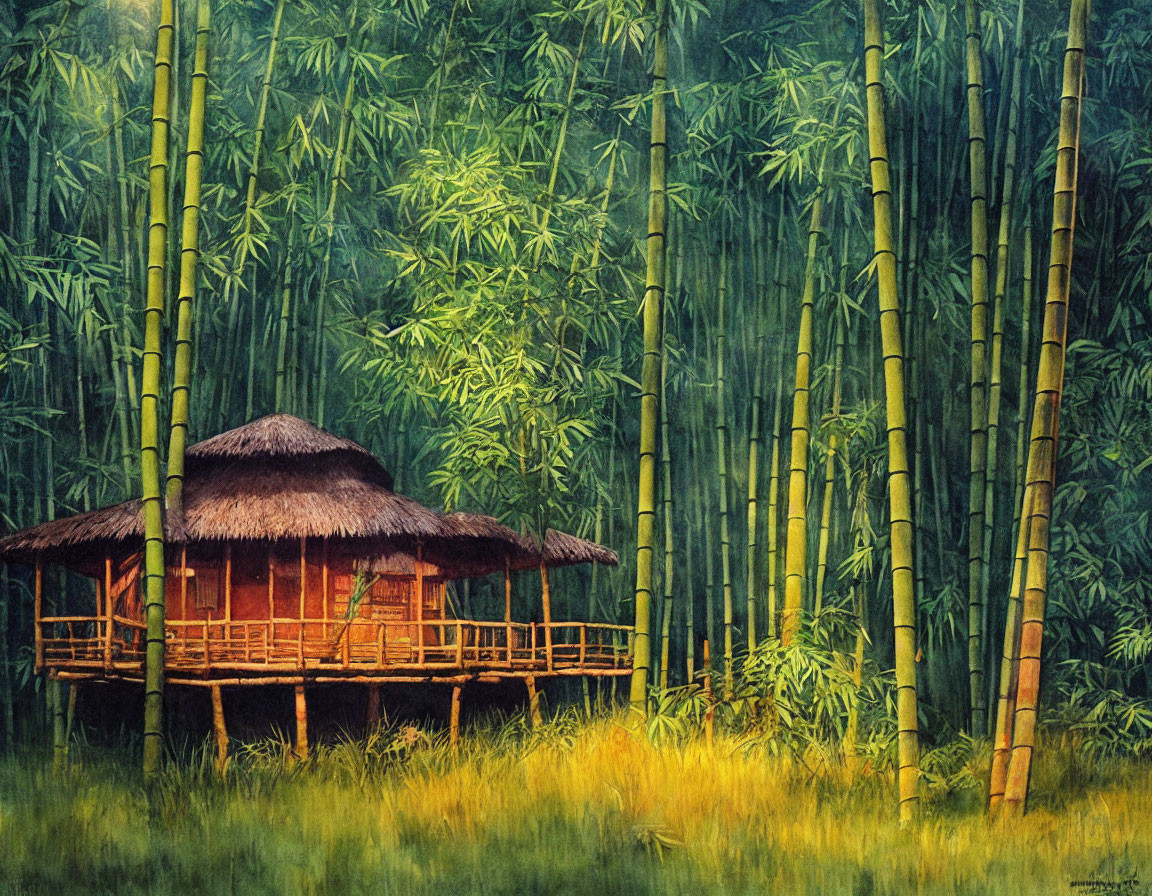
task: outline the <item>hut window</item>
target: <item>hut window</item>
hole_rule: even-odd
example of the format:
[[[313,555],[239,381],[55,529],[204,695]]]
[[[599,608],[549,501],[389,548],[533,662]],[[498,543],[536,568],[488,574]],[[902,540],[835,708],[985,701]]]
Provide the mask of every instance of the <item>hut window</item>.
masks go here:
[[[214,610],[218,607],[220,591],[220,569],[209,567],[201,567],[197,569],[190,568],[187,570],[189,590],[193,597],[193,604],[196,609],[205,610]]]
[[[410,604],[412,589],[412,579],[408,577],[390,576],[381,576],[372,589],[372,602],[381,605],[406,607]]]

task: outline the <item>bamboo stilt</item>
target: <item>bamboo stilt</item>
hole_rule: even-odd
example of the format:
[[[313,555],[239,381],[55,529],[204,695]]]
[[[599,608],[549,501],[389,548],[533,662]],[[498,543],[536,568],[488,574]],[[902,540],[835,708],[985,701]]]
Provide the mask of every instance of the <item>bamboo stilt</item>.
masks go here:
[[[539,693],[536,686],[536,681],[534,676],[529,675],[525,677],[525,681],[528,693],[529,701],[529,714],[533,729],[542,725],[542,719],[539,698]]]
[[[50,692],[49,697],[52,714],[53,740],[53,771],[58,774],[63,771],[67,764],[67,739],[65,709],[63,696],[66,684],[55,678],[50,678],[49,683]]]
[[[367,690],[367,698],[366,721],[367,726],[370,731],[378,726],[381,716],[381,693],[379,684],[373,683],[368,685]]]
[[[460,726],[460,718],[462,691],[462,685],[454,685],[452,691],[450,717],[449,742],[453,746],[457,745],[459,740]]]
[[[307,707],[304,684],[297,684],[295,688],[295,703],[296,737],[295,753],[297,758],[301,760],[307,760],[309,747],[308,735]]]
[[[228,760],[229,741],[225,721],[222,699],[222,691],[220,685],[215,684],[210,687],[211,696],[213,723],[213,728],[217,750],[217,769],[222,774],[226,771]]]

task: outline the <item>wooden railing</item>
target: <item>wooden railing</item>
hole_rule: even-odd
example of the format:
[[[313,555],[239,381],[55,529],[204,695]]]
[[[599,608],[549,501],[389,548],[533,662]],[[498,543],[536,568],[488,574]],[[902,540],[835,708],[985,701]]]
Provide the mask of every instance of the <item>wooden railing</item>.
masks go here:
[[[394,621],[276,618],[269,620],[168,621],[166,625],[166,669],[209,673],[215,670],[249,671],[342,670],[376,671],[489,669],[563,671],[628,669],[631,662],[631,626],[579,622],[527,623],[456,620]],[[144,652],[144,623],[122,617],[69,616],[40,619],[42,642],[41,666],[113,670],[140,669]]]

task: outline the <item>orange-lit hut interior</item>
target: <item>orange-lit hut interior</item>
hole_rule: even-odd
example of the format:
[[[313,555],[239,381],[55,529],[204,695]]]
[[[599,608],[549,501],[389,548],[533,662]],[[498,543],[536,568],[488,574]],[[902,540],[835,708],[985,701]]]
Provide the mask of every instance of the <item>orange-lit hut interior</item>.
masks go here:
[[[187,448],[183,522],[167,524],[166,673],[170,684],[210,686],[217,705],[221,685],[295,684],[301,709],[305,683],[441,682],[453,684],[453,719],[458,719],[459,685],[470,680],[524,679],[534,700],[537,677],[628,674],[631,664],[628,626],[552,620],[547,583],[549,567],[590,562],[616,565],[616,555],[605,547],[551,530],[541,550],[491,517],[464,513],[442,514],[392,490],[392,477],[366,449],[287,414],[267,416]],[[142,679],[145,633],[140,594],[143,521],[141,501],[134,500],[22,530],[0,539],[0,559],[35,567],[37,668],[61,679]],[[505,576],[503,619],[461,619],[446,599],[446,582],[498,572]],[[47,612],[60,605],[45,595],[45,565],[56,563],[89,577],[95,582],[95,613]],[[511,572],[540,568],[541,596],[539,622],[512,620]]]

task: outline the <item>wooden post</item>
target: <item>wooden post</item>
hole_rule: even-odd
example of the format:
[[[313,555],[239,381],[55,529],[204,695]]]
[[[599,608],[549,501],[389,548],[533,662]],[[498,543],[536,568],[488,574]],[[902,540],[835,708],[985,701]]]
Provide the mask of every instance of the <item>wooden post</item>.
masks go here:
[[[529,711],[531,722],[533,728],[539,727],[542,723],[539,699],[539,694],[536,687],[535,677],[530,675],[525,678],[529,699]]]
[[[458,620],[456,624],[456,662],[457,666],[462,668],[464,663],[464,632],[463,623]]]
[[[225,619],[226,623],[230,624],[232,619],[231,610],[232,570],[232,547],[230,542],[225,544]]]
[[[182,546],[180,558],[180,574],[181,580],[180,584],[181,606],[181,620],[188,620],[187,609],[187,582],[188,576],[187,567],[186,546]]]
[[[459,740],[460,726],[460,717],[462,690],[462,685],[454,685],[452,689],[449,736],[449,742],[451,746],[456,746]]]
[[[417,660],[420,665],[424,664],[423,602],[423,558],[422,543],[418,542],[417,546],[415,570],[415,593],[417,625]]]
[[[307,576],[306,571],[306,537],[300,537],[300,573],[299,614],[300,618],[298,634],[298,660],[302,669],[304,664],[304,630],[306,587]]]
[[[264,659],[265,663],[271,663],[275,639],[275,616],[274,593],[274,543],[269,543],[268,560],[267,592],[269,609]]]
[[[106,671],[110,670],[112,657],[112,641],[114,606],[112,595],[112,564],[110,555],[105,555],[105,576],[104,581],[105,603],[105,637],[103,653],[103,663]]]
[[[546,564],[542,557],[540,567],[542,590],[542,600],[545,641],[546,667],[549,672],[553,670],[553,635],[551,623],[550,583]],[[540,552],[543,556],[543,546]]]
[[[582,668],[586,664],[587,632],[586,624],[581,624],[579,629],[580,633],[579,646],[579,662]]]
[[[300,684],[295,686],[296,741],[295,753],[300,760],[306,760],[308,756],[308,741],[307,708],[304,685]]]
[[[511,623],[511,603],[512,589],[510,563],[510,558],[506,554],[505,561],[505,604],[504,619],[506,627],[506,643],[509,667],[513,665],[513,631]]]
[[[268,554],[268,571],[267,592],[269,612],[269,623],[275,618],[274,599],[274,544],[270,543]]]
[[[36,557],[34,584],[34,610],[35,622],[34,637],[35,659],[35,670],[38,674],[43,670],[44,664],[43,632],[42,628],[43,608],[43,563],[42,556],[38,553]]]
[[[329,548],[328,537],[323,537],[321,544],[321,562],[322,568],[321,572],[322,600],[322,619],[324,623],[324,638],[328,639],[327,623],[329,618],[328,595],[329,569]]]
[[[380,719],[381,699],[381,692],[380,685],[376,683],[372,683],[367,686],[367,700],[366,721],[369,731],[373,730],[379,723]]]
[[[222,691],[220,685],[214,684],[210,687],[212,708],[213,726],[217,750],[217,769],[222,775],[226,771],[228,760],[228,750],[229,746],[222,701]]]

